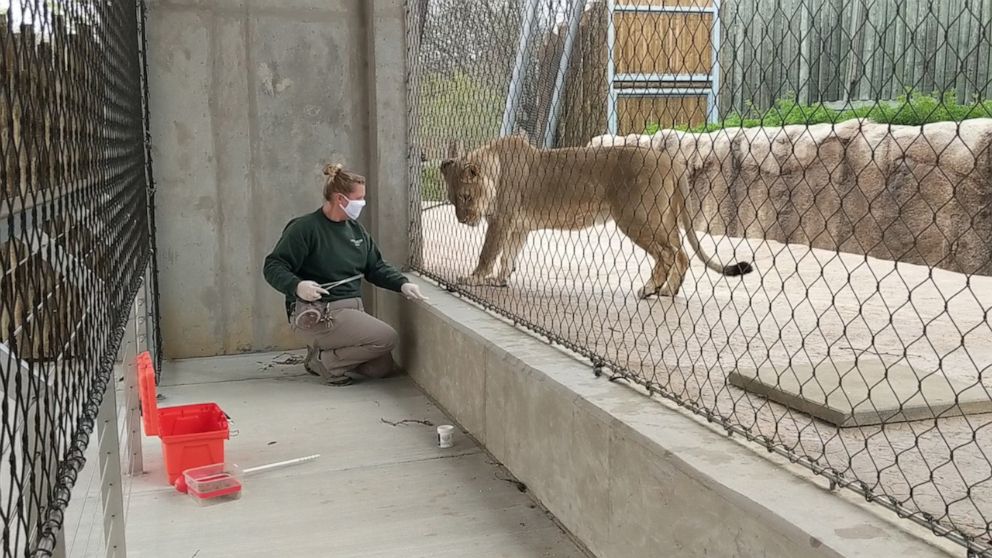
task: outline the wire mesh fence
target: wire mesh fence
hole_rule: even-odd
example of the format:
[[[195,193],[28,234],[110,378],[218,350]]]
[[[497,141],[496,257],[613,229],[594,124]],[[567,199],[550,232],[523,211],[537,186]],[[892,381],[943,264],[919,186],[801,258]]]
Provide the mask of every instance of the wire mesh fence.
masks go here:
[[[132,1],[97,2],[81,1],[0,0],[0,272],[0,381],[4,399],[0,408],[0,519],[3,523],[3,556],[46,556],[54,552],[72,488],[81,468],[103,392],[108,385],[134,297],[142,281],[150,251],[147,153],[141,54],[141,6]]]
[[[964,546],[973,554],[992,555],[992,376],[992,80],[992,1],[742,0],[722,3],[705,0],[408,0],[412,266],[428,277],[590,359],[599,373],[631,381],[783,456]]]

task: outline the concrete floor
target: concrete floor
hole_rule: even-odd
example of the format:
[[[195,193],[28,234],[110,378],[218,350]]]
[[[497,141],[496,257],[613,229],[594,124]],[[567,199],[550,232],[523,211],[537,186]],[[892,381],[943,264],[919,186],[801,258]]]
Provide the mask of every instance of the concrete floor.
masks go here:
[[[312,463],[257,474],[246,479],[242,499],[203,507],[166,485],[158,438],[144,439],[144,475],[127,484],[127,555],[133,557],[269,557],[276,556],[327,557],[587,557],[536,503],[512,481],[507,473],[458,429],[453,449],[438,449],[433,428],[416,422],[393,426],[383,421],[424,420],[439,425],[449,421],[407,377],[333,388],[304,373],[300,364],[279,365],[290,355],[267,354],[167,363],[160,390],[166,397],[160,406],[215,401],[233,418],[240,433],[227,443],[227,460],[248,467],[318,453],[322,456]],[[98,492],[87,497],[94,511],[99,511]]]

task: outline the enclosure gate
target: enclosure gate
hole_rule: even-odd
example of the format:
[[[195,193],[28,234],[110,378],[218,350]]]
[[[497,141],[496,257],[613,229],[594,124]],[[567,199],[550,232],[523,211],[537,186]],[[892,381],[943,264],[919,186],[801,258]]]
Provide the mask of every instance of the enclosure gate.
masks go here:
[[[666,0],[652,0],[637,5],[635,0],[608,0],[608,40],[607,82],[609,88],[607,112],[609,134],[645,133],[643,122],[657,122],[663,129],[678,124],[698,125],[706,121],[715,123],[719,118],[718,96],[720,73],[720,27],[719,0],[692,0],[672,3]]]

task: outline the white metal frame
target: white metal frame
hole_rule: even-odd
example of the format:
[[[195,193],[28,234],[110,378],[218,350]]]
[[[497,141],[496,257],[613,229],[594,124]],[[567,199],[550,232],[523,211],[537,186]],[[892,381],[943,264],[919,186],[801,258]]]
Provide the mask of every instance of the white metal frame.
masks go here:
[[[615,0],[607,0],[608,15],[607,38],[608,57],[607,66],[607,81],[609,90],[607,97],[607,114],[608,130],[610,134],[618,134],[618,98],[623,97],[705,96],[707,100],[707,121],[713,123],[719,121],[720,55],[720,0],[712,0],[712,6],[671,6],[620,4]],[[614,16],[616,12],[627,13],[683,13],[712,14],[711,41],[711,73],[705,74],[616,73],[615,62],[615,46],[616,42]],[[618,88],[617,84],[642,83],[650,82],[673,83],[677,86],[649,86],[634,88]],[[690,88],[685,85],[695,82],[709,82],[709,88]]]
[[[137,355],[147,349],[147,318],[146,287],[144,282],[136,294],[129,322],[133,328],[122,341],[120,364],[123,370],[122,399],[117,398],[117,384],[114,378],[109,382],[100,405],[96,421],[98,441],[98,459],[102,508],[103,539],[106,558],[126,558],[126,532],[125,475],[131,477],[143,474],[143,462],[140,414],[140,399],[137,381]],[[151,272],[149,268],[144,276],[146,280]],[[123,412],[123,420],[118,416]]]
[[[120,442],[118,428],[116,389],[113,374],[107,384],[97,416],[98,460],[100,475],[105,549],[107,558],[122,558],[126,557],[125,536],[125,510],[123,498],[123,481],[121,467]]]
[[[146,298],[147,290],[144,283],[137,293],[134,304],[134,341],[135,345],[134,360],[124,362],[124,388],[125,430],[127,437],[127,475],[134,476],[143,474],[142,434],[141,429],[141,408],[139,388],[137,378],[137,368],[136,359],[138,355],[147,350],[147,340],[148,330],[147,319],[148,315]],[[151,269],[146,271],[146,278],[150,277]]]

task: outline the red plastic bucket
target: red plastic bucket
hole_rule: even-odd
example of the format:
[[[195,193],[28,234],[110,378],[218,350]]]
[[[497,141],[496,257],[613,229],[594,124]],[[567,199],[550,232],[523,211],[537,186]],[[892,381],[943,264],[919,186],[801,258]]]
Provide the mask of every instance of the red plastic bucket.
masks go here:
[[[228,417],[216,403],[203,403],[161,408],[157,408],[154,370],[149,354],[145,352],[138,356],[139,391],[141,400],[145,435],[157,435],[161,441],[167,479],[170,485],[187,469],[225,462],[224,441],[230,438]]]

